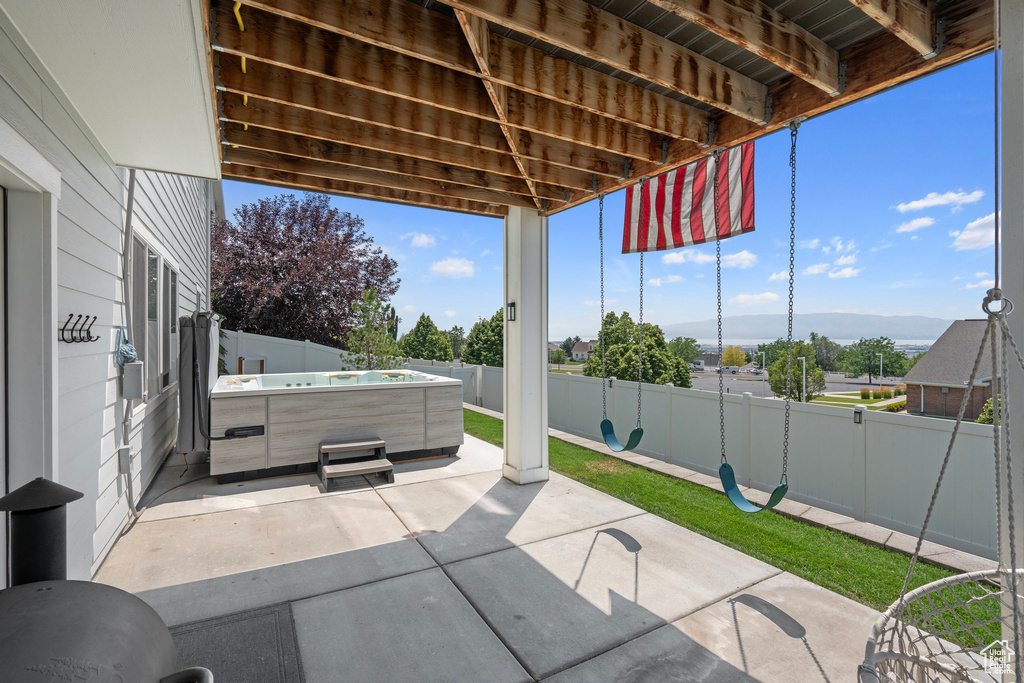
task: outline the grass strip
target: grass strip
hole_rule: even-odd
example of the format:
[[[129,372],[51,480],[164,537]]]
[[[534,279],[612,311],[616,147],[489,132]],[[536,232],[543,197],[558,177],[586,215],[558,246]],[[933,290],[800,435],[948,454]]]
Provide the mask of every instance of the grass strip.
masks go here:
[[[909,557],[870,545],[845,534],[794,520],[772,511],[751,515],[736,510],[724,495],[699,485],[645,469],[579,446],[551,437],[549,441],[549,465],[552,470],[765,562],[880,611],[897,599],[909,564]],[[470,410],[464,410],[464,428],[467,433],[497,446],[502,446],[503,421]],[[919,563],[913,574],[912,588],[953,574],[946,570]]]

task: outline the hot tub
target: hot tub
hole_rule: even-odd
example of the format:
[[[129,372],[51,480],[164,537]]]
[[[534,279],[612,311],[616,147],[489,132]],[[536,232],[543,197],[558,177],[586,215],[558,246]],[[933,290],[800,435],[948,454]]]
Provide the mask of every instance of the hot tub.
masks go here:
[[[316,463],[320,442],[377,439],[385,440],[388,457],[393,461],[455,454],[463,441],[462,380],[405,370],[220,376],[211,397],[211,437],[224,436],[226,431],[250,427],[264,427],[262,435],[211,441],[210,465],[213,476],[251,472],[275,474]]]

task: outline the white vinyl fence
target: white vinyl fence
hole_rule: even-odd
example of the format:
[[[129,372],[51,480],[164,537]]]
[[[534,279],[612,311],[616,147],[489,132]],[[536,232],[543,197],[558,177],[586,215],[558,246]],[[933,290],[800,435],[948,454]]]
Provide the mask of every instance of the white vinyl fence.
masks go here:
[[[221,344],[227,351],[220,356],[225,360],[228,374],[261,372],[265,374],[311,372],[329,372],[345,369],[340,353],[348,355],[346,351],[308,341],[298,341],[249,333],[225,330],[226,338],[221,338]],[[240,359],[242,370],[238,369]]]
[[[954,423],[950,420],[871,411],[863,412],[863,424],[855,424],[852,409],[792,403],[788,475],[791,499],[913,535],[919,533]],[[994,559],[996,542],[992,433],[991,426],[966,423],[961,427],[951,464],[938,499],[928,535],[929,540]],[[720,458],[717,393],[644,384],[642,406],[644,438],[636,452],[716,476]],[[725,396],[726,450],[740,483],[770,492],[781,476],[784,411],[783,401],[731,394]],[[548,378],[550,427],[601,441],[601,379],[552,372]],[[412,360],[410,369],[463,379],[465,402],[502,412],[503,368]],[[637,421],[637,383],[614,380],[608,390],[608,413],[623,440]]]

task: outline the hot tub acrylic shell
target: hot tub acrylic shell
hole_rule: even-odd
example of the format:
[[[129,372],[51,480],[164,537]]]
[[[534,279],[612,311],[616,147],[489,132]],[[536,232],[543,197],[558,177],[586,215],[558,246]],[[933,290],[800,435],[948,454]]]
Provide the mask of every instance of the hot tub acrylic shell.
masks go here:
[[[440,453],[453,454],[463,442],[462,380],[405,370],[222,376],[214,387],[211,398],[211,436],[221,436],[230,428],[264,426],[264,436],[211,442],[210,456],[211,474],[220,475],[315,463],[320,442],[336,440],[384,439],[389,457],[397,455],[398,460]]]

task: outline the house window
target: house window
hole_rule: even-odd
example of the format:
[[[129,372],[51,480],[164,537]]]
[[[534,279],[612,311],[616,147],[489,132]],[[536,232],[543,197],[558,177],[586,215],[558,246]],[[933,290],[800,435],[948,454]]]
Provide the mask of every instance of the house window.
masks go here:
[[[178,274],[155,250],[147,246],[142,240],[135,238],[133,243],[131,284],[132,336],[139,358],[144,364],[145,388],[145,398],[137,401],[135,405],[145,402],[177,381],[177,323],[178,301]]]
[[[166,262],[163,267],[162,291],[163,297],[163,314],[161,334],[161,389],[166,388],[177,380],[177,275]]]

